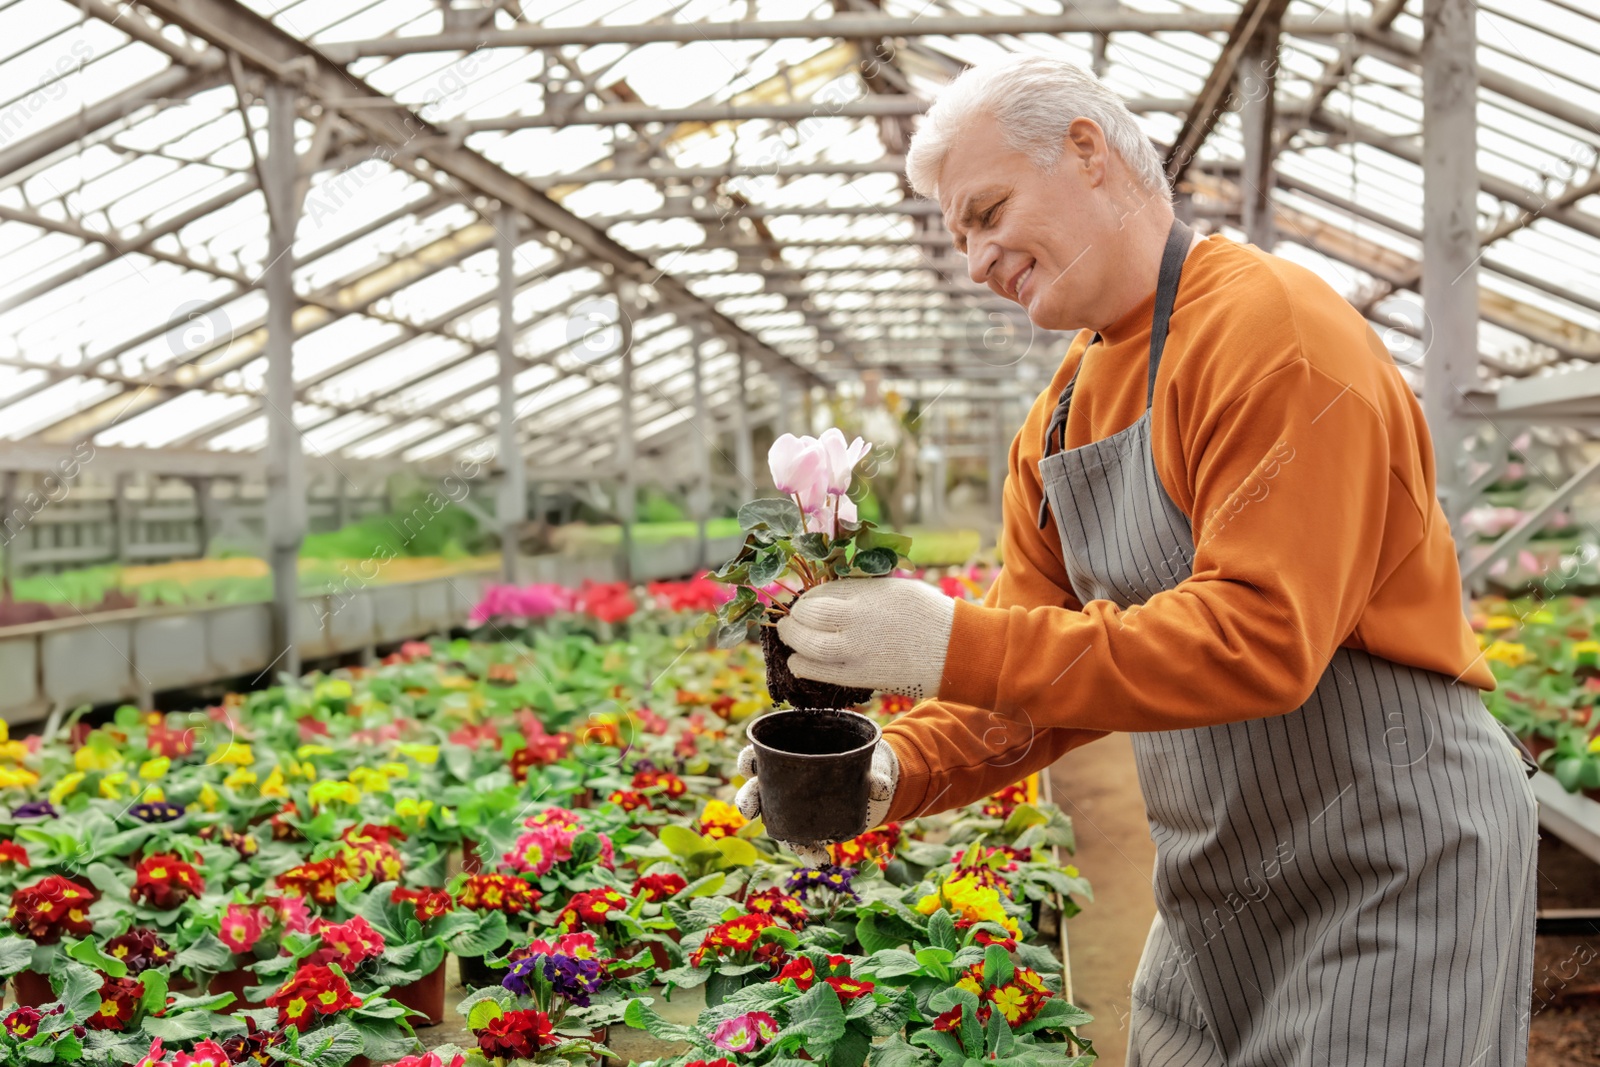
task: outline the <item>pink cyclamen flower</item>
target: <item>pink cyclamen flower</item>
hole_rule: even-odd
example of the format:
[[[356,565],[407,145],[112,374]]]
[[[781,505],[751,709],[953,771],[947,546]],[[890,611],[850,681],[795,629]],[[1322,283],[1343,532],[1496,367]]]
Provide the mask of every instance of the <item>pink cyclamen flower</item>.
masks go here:
[[[257,909],[234,902],[228,906],[220,923],[219,937],[230,950],[238,954],[250,953],[264,932],[265,924]]]
[[[827,456],[828,464],[828,490],[831,494],[838,495],[846,493],[850,486],[855,465],[870,451],[870,444],[858,437],[847,444],[843,432],[834,426],[824,431],[818,441]]]
[[[784,434],[775,441],[769,451],[769,466],[775,485],[779,491],[797,497],[803,511],[815,513],[828,503],[830,471],[827,452],[817,439]]]

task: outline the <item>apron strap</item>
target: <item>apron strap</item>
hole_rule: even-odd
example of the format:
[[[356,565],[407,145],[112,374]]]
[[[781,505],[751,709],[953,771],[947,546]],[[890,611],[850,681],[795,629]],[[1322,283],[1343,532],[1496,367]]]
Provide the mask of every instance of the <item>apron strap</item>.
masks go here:
[[[1184,263],[1193,235],[1191,227],[1175,217],[1166,242],[1159,274],[1152,320],[1147,383],[1147,409],[1152,404],[1155,381],[1169,331],[1169,323]],[[1061,394],[1045,433],[1042,456],[1047,457],[1065,447],[1065,428],[1076,381],[1087,357],[1088,348],[1102,339],[1096,332],[1069,381]],[[1037,518],[1038,528],[1044,529],[1049,521],[1048,497],[1041,500]]]
[[[1160,270],[1152,319],[1147,382],[1147,408],[1151,406],[1158,370],[1168,335],[1170,319],[1184,264],[1193,236],[1191,228],[1180,219],[1175,218],[1166,243]]]
[[[1096,332],[1082,355],[1073,375],[1061,393],[1044,436],[1042,456],[1047,456],[1064,448],[1066,424],[1077,379],[1087,355],[1088,349],[1101,340],[1100,335]],[[1048,499],[1042,496],[1037,518],[1038,529],[1045,529],[1049,520]]]

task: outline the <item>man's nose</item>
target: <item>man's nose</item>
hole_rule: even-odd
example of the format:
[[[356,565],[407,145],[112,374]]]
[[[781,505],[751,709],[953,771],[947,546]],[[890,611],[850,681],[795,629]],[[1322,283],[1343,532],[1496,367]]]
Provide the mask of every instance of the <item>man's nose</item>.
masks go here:
[[[981,285],[987,285],[992,271],[999,256],[998,246],[994,242],[985,240],[970,244],[968,253],[969,275],[972,281]]]

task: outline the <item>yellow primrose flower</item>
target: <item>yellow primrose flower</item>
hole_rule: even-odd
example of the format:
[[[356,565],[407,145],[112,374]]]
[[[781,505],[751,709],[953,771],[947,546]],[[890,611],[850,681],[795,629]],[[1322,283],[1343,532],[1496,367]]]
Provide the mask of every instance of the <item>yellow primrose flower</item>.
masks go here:
[[[21,763],[30,754],[26,743],[19,741],[0,740],[0,759]]]
[[[1572,651],[1575,656],[1587,655],[1600,656],[1600,641],[1592,640],[1576,641],[1572,646]]]
[[[409,769],[405,764],[397,762],[387,762],[380,765],[378,769],[387,777],[396,780],[406,780],[409,776]]]
[[[0,766],[0,789],[5,789],[32,786],[39,781],[39,777],[35,772],[23,767],[12,767]]]
[[[1554,622],[1554,615],[1548,610],[1541,609],[1532,612],[1525,617],[1524,621],[1529,623],[1544,624],[1548,624]]]
[[[117,771],[107,775],[101,779],[99,786],[100,795],[107,799],[120,799],[121,795],[120,786],[127,781],[128,776],[126,772]]]
[[[0,742],[9,741],[9,724],[4,720],[0,718]]]
[[[1589,741],[1587,748],[1588,753],[1600,754],[1600,735],[1597,735]]]
[[[75,753],[74,762],[76,769],[82,771],[108,770],[121,763],[121,756],[112,749],[88,745],[81,748]]]
[[[474,682],[470,679],[461,675],[445,675],[440,680],[441,688],[453,690],[473,690]]]
[[[162,755],[143,762],[139,769],[139,776],[144,779],[152,781],[161,778],[170,770],[171,759]]]
[[[389,781],[387,776],[380,771],[367,767],[357,767],[350,771],[348,777],[350,783],[363,792],[387,792],[389,788]]]
[[[729,708],[729,720],[733,722],[741,722],[764,707],[764,702],[759,699],[738,700]]]
[[[407,797],[396,800],[394,811],[397,818],[422,823],[434,806],[434,801]]]
[[[211,784],[205,783],[202,788],[197,798],[197,803],[208,812],[217,810],[220,797]]]
[[[747,821],[734,805],[712,798],[706,804],[700,815],[700,823],[704,831],[714,827],[721,828],[726,836],[746,825]]]
[[[331,755],[336,751],[328,746],[319,744],[309,743],[298,747],[296,751],[296,758],[304,760],[314,756]]]
[[[1509,666],[1516,667],[1528,662],[1534,658],[1523,644],[1518,643],[1495,640],[1484,649],[1484,656],[1488,659],[1505,663]]]
[[[964,874],[947,880],[938,893],[926,895],[918,901],[915,910],[922,914],[931,914],[941,908],[948,908],[960,920],[971,922],[989,921],[999,924],[1013,936],[1020,936],[1020,931],[1015,920],[1004,911],[997,889],[983,885],[974,875]]]
[[[402,755],[424,765],[433,765],[438,762],[440,750],[438,745],[414,743],[405,743],[397,746],[397,751]]]
[[[321,699],[348,700],[353,692],[352,687],[348,681],[341,679],[325,679],[317,684],[314,690],[314,697]]]
[[[223,781],[224,786],[236,791],[246,786],[255,784],[258,780],[257,775],[251,769],[240,767],[228,774]],[[275,768],[274,773],[278,773]]]
[[[261,798],[282,798],[288,795],[281,767],[274,766],[266,781],[261,784],[259,791]]]
[[[317,780],[317,771],[314,765],[308,761],[297,763],[289,761],[289,773],[290,777],[307,779],[313,781]]]
[[[139,793],[139,799],[143,802],[155,803],[165,801],[166,797],[163,789],[155,786],[147,786]]]
[[[341,803],[354,806],[360,802],[360,790],[353,783],[329,779],[317,782],[310,788],[309,795],[312,804],[318,807],[334,803]]]
[[[56,782],[49,792],[49,798],[53,804],[60,804],[68,796],[75,792],[78,787],[86,776],[84,772],[76,771],[65,775]]]
[[[211,762],[247,766],[251,765],[256,761],[250,746],[233,741],[229,741],[226,745],[219,749],[212,758]]]
[[[1484,625],[1485,630],[1503,630],[1513,628],[1518,625],[1518,621],[1514,616],[1502,615],[1492,615],[1487,618]]]

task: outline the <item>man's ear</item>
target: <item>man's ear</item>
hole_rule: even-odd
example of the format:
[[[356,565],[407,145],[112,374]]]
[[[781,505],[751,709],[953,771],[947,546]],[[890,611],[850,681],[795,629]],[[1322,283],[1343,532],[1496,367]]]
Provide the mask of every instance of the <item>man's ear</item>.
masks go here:
[[[1063,157],[1068,164],[1079,171],[1086,184],[1093,188],[1101,185],[1106,179],[1109,150],[1103,130],[1094,120],[1080,116],[1072,121],[1063,139]]]

